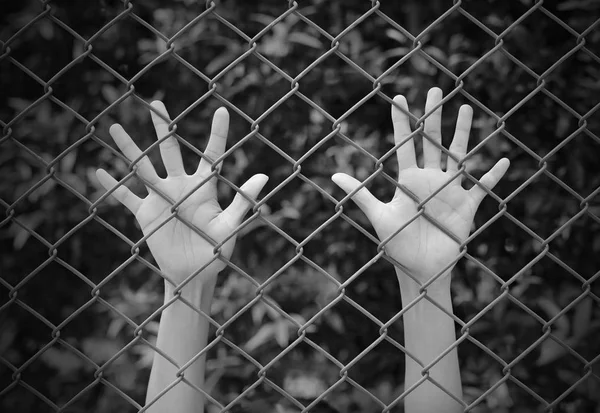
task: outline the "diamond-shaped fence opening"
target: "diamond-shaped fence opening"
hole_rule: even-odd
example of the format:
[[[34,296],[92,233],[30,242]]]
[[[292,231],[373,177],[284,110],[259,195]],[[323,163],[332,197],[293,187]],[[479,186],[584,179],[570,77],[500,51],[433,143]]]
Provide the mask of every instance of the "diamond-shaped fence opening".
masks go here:
[[[0,5],[0,298],[0,409],[7,412],[160,411],[169,392],[184,388],[210,412],[410,412],[402,406],[424,386],[467,412],[593,412],[600,405],[599,330],[600,177],[597,159],[600,136],[600,7],[595,0],[520,1],[508,2],[275,1],[69,2],[31,0]],[[385,253],[399,232],[409,231],[409,224],[380,240],[364,213],[330,180],[333,173],[344,172],[357,178],[367,188],[385,203],[397,192],[412,197],[418,206],[413,220],[430,220],[428,204],[452,182],[452,178],[423,200],[399,183],[396,152],[414,137],[419,166],[423,147],[439,146],[427,131],[426,91],[435,85],[444,90],[442,166],[455,162],[448,150],[460,105],[469,104],[474,110],[468,153],[456,166],[465,188],[471,188],[503,156],[512,162],[507,174],[481,204],[469,237],[460,246],[452,274],[452,304],[444,305],[426,282],[412,298],[399,290],[393,267],[403,265]],[[271,178],[243,221],[216,241],[185,216],[189,200],[214,188],[223,207],[240,194],[243,181],[260,172]],[[212,251],[213,261],[176,283],[146,245],[169,228],[181,228]],[[417,358],[409,335],[412,310],[437,307],[454,326],[457,337],[429,361]],[[180,144],[185,171],[192,175],[200,162],[206,166],[203,177],[173,199],[161,184],[144,179],[145,155],[164,178],[161,153],[174,139]],[[166,209],[154,229],[143,228],[98,182],[96,168],[104,168],[120,182],[114,194],[126,187],[142,198],[148,189]],[[176,336],[156,341],[161,321],[177,310],[185,312],[207,336],[181,360],[169,351],[186,340]],[[211,129],[210,118],[221,105],[230,113],[229,140],[223,154],[204,153]],[[398,93],[407,97],[412,134],[395,142],[389,108]],[[433,374],[456,350],[463,392],[457,396]],[[199,302],[186,293],[203,271],[220,261],[225,268]],[[128,158],[115,148],[107,130],[119,122],[141,149]],[[158,142],[150,121],[151,101],[162,99],[171,115]],[[405,383],[405,369],[417,369],[417,382]]]

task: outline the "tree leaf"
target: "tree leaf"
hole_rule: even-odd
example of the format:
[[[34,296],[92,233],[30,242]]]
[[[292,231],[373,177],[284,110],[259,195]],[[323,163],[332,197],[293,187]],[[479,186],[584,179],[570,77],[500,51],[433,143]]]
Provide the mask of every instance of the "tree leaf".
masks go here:
[[[44,352],[39,358],[47,365],[57,370],[60,376],[71,379],[76,372],[84,367],[84,362],[81,358],[69,351],[65,350],[60,350],[54,347],[51,347]]]
[[[274,330],[276,340],[280,347],[286,347],[289,342],[289,330],[290,326],[289,322],[285,319],[281,318],[281,319],[277,320]]]
[[[322,43],[315,37],[303,32],[291,32],[287,39],[291,42],[300,44],[316,49],[322,49],[323,47]]]
[[[243,347],[246,351],[251,352],[255,350],[266,343],[271,340],[274,335],[274,331],[276,328],[276,324],[271,322],[263,325],[255,334]]]
[[[117,341],[94,337],[86,339],[82,342],[83,352],[95,362],[99,364],[105,363],[107,361],[112,357],[121,349],[121,345]]]
[[[572,335],[574,339],[578,340],[586,336],[589,331],[592,311],[592,306],[593,302],[590,296],[586,297],[576,305],[575,312],[573,319],[573,326]]]
[[[567,349],[562,345],[557,342],[551,338],[547,338],[541,345],[540,350],[540,354],[536,362],[537,365],[540,366],[546,365],[562,357],[567,353]]]

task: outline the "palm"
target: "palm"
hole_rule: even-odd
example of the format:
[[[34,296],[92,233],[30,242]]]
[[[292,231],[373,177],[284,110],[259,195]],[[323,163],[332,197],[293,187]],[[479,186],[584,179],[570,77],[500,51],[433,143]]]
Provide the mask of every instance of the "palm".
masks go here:
[[[120,185],[105,170],[98,170],[97,175],[101,184],[108,190],[114,189],[113,195],[134,213],[145,237],[150,250],[162,271],[179,283],[200,270],[205,269],[207,274],[215,274],[226,265],[215,255],[215,244],[227,239],[251,206],[249,199],[255,199],[267,180],[266,175],[255,175],[241,187],[248,199],[238,193],[229,207],[224,212],[217,201],[216,178],[212,174],[212,163],[204,158],[195,173],[190,175],[185,173],[177,140],[172,137],[165,138],[169,133],[166,110],[161,102],[155,102],[151,105],[161,116],[151,112],[159,140],[164,139],[160,144],[161,154],[168,176],[163,179],[159,177],[148,159],[119,125],[111,126],[111,136],[129,160],[140,159],[136,165],[138,175],[147,185],[149,195],[141,200],[125,187]],[[228,128],[228,115],[226,110],[220,109],[215,113],[211,134],[205,155],[216,159],[224,153]],[[230,258],[235,242],[235,234],[219,247],[218,257]],[[173,204],[178,202],[176,217],[172,212]]]
[[[220,217],[221,208],[217,201],[215,188],[204,185],[198,189],[178,207],[178,216],[183,219],[170,219],[172,204],[153,191],[145,198],[137,213],[136,217],[145,236],[152,234],[147,240],[150,250],[161,269],[168,274],[176,274],[189,275],[206,264],[206,257],[213,254],[213,245],[185,222],[191,224],[217,242],[221,241],[234,229]],[[164,179],[156,186],[158,191],[175,201],[181,199],[189,193],[202,181],[201,177],[187,175]],[[229,240],[221,249],[221,253],[226,257],[231,256],[233,240]],[[216,260],[211,265],[218,270],[222,269],[223,265],[220,261]],[[160,225],[159,229],[153,232]]]
[[[432,222],[422,215],[413,220],[419,213],[418,203],[401,189],[397,189],[393,198],[389,203],[379,202],[359,181],[345,174],[335,174],[332,179],[347,193],[355,192],[353,199],[369,218],[381,241],[389,240],[385,246],[386,253],[416,276],[426,280],[451,264],[458,257],[459,243],[467,239],[477,207],[487,192],[478,185],[467,191],[461,187],[460,177],[452,179],[458,171],[458,163],[449,156],[446,171],[441,170],[441,150],[429,141],[423,138],[424,168],[418,168],[412,139],[407,139],[411,134],[408,116],[394,106],[392,110],[395,143],[402,143],[397,150],[399,169],[398,182],[421,202],[433,195],[423,206],[425,214],[437,223]],[[425,133],[441,145],[441,90],[434,88],[429,92],[425,112],[430,114],[425,120]],[[465,158],[473,111],[467,106],[463,106],[459,113],[455,136],[449,150],[457,159]],[[504,174],[509,165],[508,160],[502,159],[479,182],[488,189],[492,189]],[[396,97],[394,102],[408,111],[406,100],[402,97]],[[439,226],[445,227],[445,233]]]
[[[397,252],[396,259],[411,271],[415,271],[421,263],[430,264],[426,271],[430,275],[447,264],[458,254],[459,244],[428,219],[420,215],[390,240],[386,249]],[[474,214],[474,209],[467,192],[460,185],[450,184],[437,193],[424,207],[426,214],[462,241],[467,237]],[[418,214],[418,204],[401,190],[397,190],[391,202],[380,205],[381,211],[374,214],[375,218],[372,223],[379,237],[383,240],[394,234],[402,226]],[[398,181],[421,201],[428,198],[436,188],[440,188],[452,178],[449,174],[440,170],[418,169],[403,170]]]

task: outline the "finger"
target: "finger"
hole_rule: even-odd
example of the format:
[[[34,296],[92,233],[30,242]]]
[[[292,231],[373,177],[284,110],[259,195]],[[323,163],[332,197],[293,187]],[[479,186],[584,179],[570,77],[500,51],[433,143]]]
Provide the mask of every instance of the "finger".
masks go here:
[[[135,215],[139,209],[143,200],[131,192],[131,190],[122,184],[120,184],[108,173],[102,169],[97,169],[96,174],[97,178],[101,185],[108,191],[116,187],[118,188],[111,194]]]
[[[392,105],[392,118],[394,133],[394,142],[397,145],[406,140],[411,133],[411,131],[408,113],[408,105],[405,97],[400,95],[394,97],[394,103],[395,103],[407,112],[405,113],[394,105]],[[409,168],[417,166],[414,143],[413,139],[411,138],[397,149],[397,156],[399,171]]]
[[[143,153],[126,132],[120,124],[113,124],[109,129],[109,133],[123,154],[131,161],[138,159]],[[152,184],[156,184],[160,179],[155,170],[152,164],[147,156],[143,156],[135,165],[137,168],[136,174],[143,180]]]
[[[477,206],[478,206],[488,193],[488,191],[492,190],[505,174],[511,162],[506,158],[501,158],[479,181],[483,188],[479,185],[475,185],[469,190],[469,194]],[[487,192],[484,188],[488,190]]]
[[[215,111],[213,118],[211,129],[211,134],[206,148],[203,154],[209,159],[202,158],[199,165],[198,171],[204,174],[208,174],[210,173],[213,162],[222,155],[225,151],[229,125],[229,113],[223,106]]]
[[[440,106],[424,120],[424,131],[428,138],[423,137],[423,148],[424,168],[440,168],[441,154],[440,150],[432,141],[441,145],[441,125],[442,107]],[[443,94],[440,88],[435,87],[429,90],[427,97],[425,108],[425,113],[428,113],[442,101]]]
[[[237,193],[231,203],[223,212],[225,215],[227,223],[228,221],[232,226],[236,226],[241,223],[243,218],[252,206],[251,200],[253,201],[257,199],[258,195],[268,180],[267,176],[263,174],[256,174],[240,187],[242,193],[244,193],[248,198],[244,197],[241,193]]]
[[[365,187],[363,187],[353,195],[352,200],[354,201],[371,221],[372,214],[381,202],[371,194],[371,192]],[[352,192],[357,188],[362,185],[362,183],[349,175],[342,173],[337,173],[332,176],[332,181],[348,194]]]
[[[464,158],[467,152],[470,129],[472,124],[473,110],[469,105],[462,105],[459,110],[455,133],[454,137],[449,149],[450,154],[451,154],[460,161]],[[446,172],[455,173],[458,169],[458,163],[450,156],[448,156]]]
[[[176,138],[172,135],[159,144],[161,156],[166,170],[169,176],[179,176],[185,173],[179,144]],[[156,132],[159,141],[170,134],[169,127],[170,119],[165,106],[161,101],[153,101],[150,106],[155,110],[151,110],[151,116]]]

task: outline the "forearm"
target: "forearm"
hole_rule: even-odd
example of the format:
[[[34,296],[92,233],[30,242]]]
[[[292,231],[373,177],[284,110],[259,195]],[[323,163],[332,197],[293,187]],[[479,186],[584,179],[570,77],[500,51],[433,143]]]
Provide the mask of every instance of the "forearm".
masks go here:
[[[409,353],[426,366],[448,349],[456,340],[454,322],[448,314],[453,314],[450,290],[450,278],[448,273],[427,288],[427,296],[437,303],[441,309],[426,298],[422,298],[403,315],[404,325],[405,345]],[[438,385],[427,379],[420,384],[405,397],[405,412],[410,413],[417,413],[458,412],[462,411],[461,405],[446,392],[450,393],[459,399],[462,399],[462,389],[456,348],[454,348],[429,369],[429,377],[435,381]],[[403,307],[407,306],[419,296],[419,285],[396,267],[400,287]],[[409,388],[422,379],[422,366],[407,355],[406,360],[405,389]],[[437,386],[443,387],[446,391]]]
[[[174,382],[178,380],[177,371],[204,349],[207,343],[209,324],[207,318],[191,308],[179,298],[162,311],[157,340],[157,348],[176,362],[177,366],[157,352],[154,357],[145,404],[150,404],[156,397]],[[189,384],[202,388],[204,381],[206,355],[197,359],[182,372],[184,378],[172,387],[149,407],[148,413],[161,413],[171,411],[179,413],[202,413],[204,409],[204,396]],[[187,284],[182,291],[182,297],[196,308],[201,310],[206,314],[210,314],[210,309],[214,287],[214,283],[210,281],[202,284],[194,283]],[[166,284],[165,291],[165,303],[171,301],[174,295],[172,286]],[[214,279],[214,277],[206,277],[202,275],[203,279]]]

